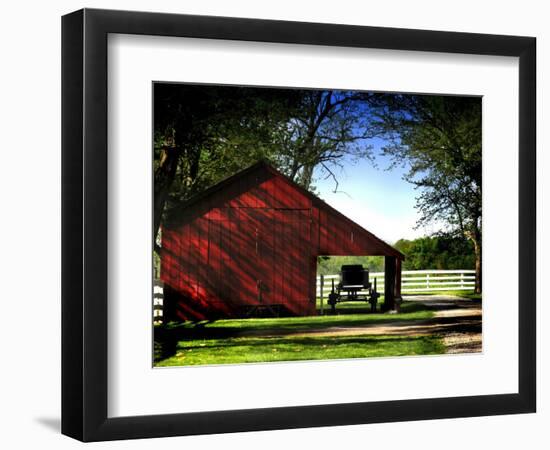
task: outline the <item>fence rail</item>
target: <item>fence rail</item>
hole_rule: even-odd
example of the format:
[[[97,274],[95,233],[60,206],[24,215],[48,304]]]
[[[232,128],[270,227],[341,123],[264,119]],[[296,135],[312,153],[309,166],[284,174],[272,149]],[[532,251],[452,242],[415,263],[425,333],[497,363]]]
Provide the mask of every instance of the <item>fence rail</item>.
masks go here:
[[[417,270],[413,271],[402,271],[401,293],[407,293],[434,291],[461,290],[474,290],[475,286],[475,270]],[[327,297],[332,288],[332,280],[336,286],[339,280],[339,275],[324,275],[322,280],[320,275],[317,278],[317,296]],[[369,277],[372,284],[376,278],[378,292],[383,292],[384,288],[384,272],[370,272]]]

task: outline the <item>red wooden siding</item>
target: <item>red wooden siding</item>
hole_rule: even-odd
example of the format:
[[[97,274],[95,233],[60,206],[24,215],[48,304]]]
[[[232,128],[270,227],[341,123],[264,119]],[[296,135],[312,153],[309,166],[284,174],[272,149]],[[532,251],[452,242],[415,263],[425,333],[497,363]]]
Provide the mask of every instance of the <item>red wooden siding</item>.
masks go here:
[[[322,255],[389,255],[402,258],[401,254],[312,195],[308,193],[265,164],[261,163],[210,189],[182,209],[181,216],[162,228],[161,277],[165,285],[165,315],[170,320],[199,320],[222,317],[238,317],[246,305],[280,305],[288,315],[315,315],[315,285],[317,256]]]

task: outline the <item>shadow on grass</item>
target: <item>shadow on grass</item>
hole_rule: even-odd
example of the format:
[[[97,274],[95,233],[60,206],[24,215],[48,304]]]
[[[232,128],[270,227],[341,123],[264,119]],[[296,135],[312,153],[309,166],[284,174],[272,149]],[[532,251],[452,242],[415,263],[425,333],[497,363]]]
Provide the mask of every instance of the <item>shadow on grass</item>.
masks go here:
[[[228,364],[258,362],[355,358],[392,356],[440,354],[445,351],[440,339],[436,336],[417,336],[413,337],[391,336],[337,336],[335,337],[297,337],[275,338],[238,338],[226,340],[179,342],[176,355],[166,359],[158,359],[155,365],[172,366],[210,364]]]
[[[199,341],[192,341],[188,343],[182,343],[177,347],[188,350],[221,349],[240,345],[248,347],[271,346],[283,345],[290,346],[294,346],[298,345],[303,346],[336,346],[343,345],[385,343],[390,342],[395,343],[412,340],[410,338],[406,338],[386,336],[381,337],[375,336],[352,336],[348,337],[333,336],[329,337],[296,337],[274,338],[270,337],[266,338],[240,338],[224,340],[215,340],[207,344],[200,344]]]
[[[172,324],[155,328],[154,335],[155,344],[154,349],[154,361],[160,361],[171,357],[176,353],[179,343],[194,341],[214,341],[228,340],[245,337],[250,338],[266,336],[276,337],[289,342],[292,337],[284,335],[293,333],[322,331],[334,327],[358,328],[364,326],[415,320],[426,320],[432,317],[432,307],[420,303],[412,302],[406,302],[402,305],[401,314],[351,314],[347,310],[346,314],[323,316],[300,317],[276,319],[250,319],[209,321],[193,323]],[[332,337],[327,341],[334,343],[336,338]]]
[[[336,315],[363,314],[369,314],[378,315],[381,313],[372,313],[369,304],[364,304],[361,302],[344,302],[336,305]],[[401,313],[409,313],[430,310],[433,308],[417,302],[404,302],[401,306]],[[324,306],[324,315],[330,315],[331,311],[330,306]],[[317,313],[320,314],[321,310],[318,306]],[[377,305],[379,310],[381,303]]]

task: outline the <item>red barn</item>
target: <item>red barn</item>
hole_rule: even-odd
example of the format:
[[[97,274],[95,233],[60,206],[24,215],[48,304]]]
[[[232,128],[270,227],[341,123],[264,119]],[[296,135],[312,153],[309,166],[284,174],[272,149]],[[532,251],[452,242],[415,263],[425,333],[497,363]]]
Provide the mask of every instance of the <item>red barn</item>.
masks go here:
[[[401,253],[265,163],[260,162],[215,185],[187,201],[172,220],[162,227],[161,278],[164,283],[164,314],[166,320],[199,320],[226,317],[238,317],[246,307],[273,305],[291,315],[315,315],[317,257],[323,255],[385,255],[385,309],[393,309],[395,299],[400,297],[401,261],[405,258]]]

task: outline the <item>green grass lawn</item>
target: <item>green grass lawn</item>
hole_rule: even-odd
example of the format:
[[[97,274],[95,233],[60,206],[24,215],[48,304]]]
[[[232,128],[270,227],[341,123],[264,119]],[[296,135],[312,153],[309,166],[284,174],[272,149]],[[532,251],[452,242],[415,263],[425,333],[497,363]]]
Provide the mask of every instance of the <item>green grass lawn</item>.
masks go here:
[[[411,295],[411,296],[418,295],[441,295],[443,296],[448,295],[461,297],[467,299],[478,301],[481,301],[482,297],[482,294],[477,294],[472,291],[462,290],[454,290],[450,289],[447,291],[427,291],[421,292],[423,291],[408,293],[403,293],[404,296]]]
[[[396,356],[444,353],[441,341],[437,336],[418,337],[380,336],[293,336],[301,332],[321,332],[333,327],[353,328],[371,324],[380,324],[396,321],[421,320],[433,317],[433,311],[428,307],[414,302],[404,302],[400,314],[344,314],[341,309],[337,315],[281,318],[233,319],[194,323],[170,324],[155,329],[155,366],[171,366],[283,361],[371,357],[376,356]]]
[[[394,336],[339,336],[337,337],[293,337],[259,338],[248,337],[240,338],[195,340],[177,342],[176,353],[172,356],[158,361],[155,366],[179,366],[213,364],[227,364],[306,360],[338,359],[393,356],[440,354],[445,352],[441,339],[435,336],[404,337]]]
[[[370,312],[370,304],[366,301],[352,301],[350,302],[341,302],[336,305],[336,310],[358,310],[364,312]],[[323,300],[323,310],[326,315],[331,309],[331,305],[328,304],[328,298],[325,297]],[[377,310],[379,310],[381,306],[384,302],[384,297],[383,295],[379,297],[377,304]],[[320,297],[317,297],[316,302],[316,308],[319,313],[321,310],[321,301]]]

